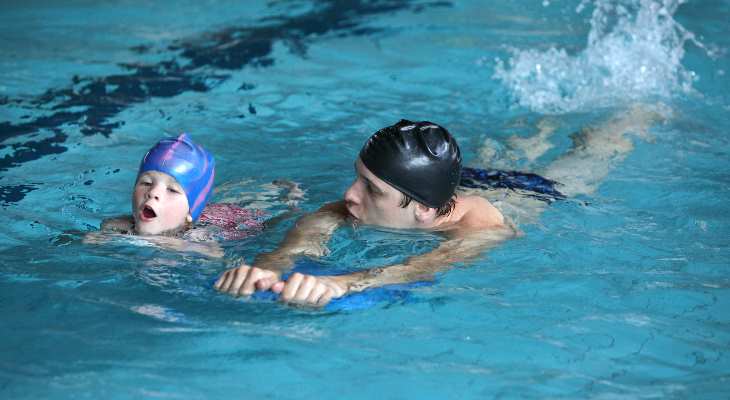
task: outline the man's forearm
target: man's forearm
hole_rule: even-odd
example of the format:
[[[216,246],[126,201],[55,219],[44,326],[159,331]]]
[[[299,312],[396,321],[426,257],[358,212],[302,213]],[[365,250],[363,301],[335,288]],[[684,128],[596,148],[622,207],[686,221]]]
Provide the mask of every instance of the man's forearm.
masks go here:
[[[334,231],[344,220],[346,216],[337,202],[324,207],[313,213],[304,216],[297,221],[294,227],[290,229],[286,236],[277,248],[271,252],[258,254],[252,266],[260,268],[281,272],[289,270],[297,256],[306,255],[316,257],[326,255],[327,251],[326,244]]]
[[[376,287],[393,284],[399,284],[433,279],[436,273],[450,269],[454,264],[471,260],[505,240],[515,236],[516,232],[510,227],[490,232],[481,232],[447,240],[431,252],[409,258],[404,263],[369,269],[333,278],[347,288],[347,292],[357,292]]]

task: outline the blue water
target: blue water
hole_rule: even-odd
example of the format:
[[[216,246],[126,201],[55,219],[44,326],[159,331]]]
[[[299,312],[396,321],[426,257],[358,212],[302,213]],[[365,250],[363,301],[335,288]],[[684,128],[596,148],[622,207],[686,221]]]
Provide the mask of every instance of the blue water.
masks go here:
[[[728,398],[730,331],[730,172],[730,59],[730,3],[724,1],[533,2],[535,1],[352,1],[230,2],[14,2],[3,4],[0,18],[0,203],[4,223],[0,229],[0,394],[2,398],[374,398]],[[467,165],[486,167],[482,149],[534,134],[540,119],[556,122],[553,148],[532,163],[518,158],[517,165],[537,171],[568,150],[572,133],[621,113],[636,103],[659,105],[667,114],[622,162],[616,164],[594,193],[551,205],[535,223],[520,225],[525,235],[488,252],[473,263],[442,274],[435,285],[415,288],[407,299],[351,312],[312,311],[231,299],[213,292],[209,284],[228,264],[123,241],[97,246],[81,244],[77,231],[95,230],[104,218],[129,212],[130,191],[140,157],[159,137],[187,130],[217,156],[217,190],[214,201],[234,199],[276,215],[287,209],[266,184],[282,177],[302,183],[308,197],[299,205],[304,212],[339,198],[353,178],[352,163],[361,145],[372,132],[401,118],[434,120],[458,137]],[[358,268],[391,264],[432,248],[440,241],[436,235],[386,232],[362,227],[337,231],[323,265]],[[292,219],[259,236],[223,244],[228,258],[252,259],[256,253],[276,246]]]

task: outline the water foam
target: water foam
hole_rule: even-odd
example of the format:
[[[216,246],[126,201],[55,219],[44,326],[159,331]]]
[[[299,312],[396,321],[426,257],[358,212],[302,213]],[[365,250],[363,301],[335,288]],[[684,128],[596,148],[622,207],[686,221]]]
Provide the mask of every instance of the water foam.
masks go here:
[[[511,57],[506,64],[497,58],[495,77],[508,87],[512,95],[519,104],[536,112],[556,114],[605,107],[652,98],[670,98],[679,93],[688,93],[692,91],[692,85],[698,78],[694,72],[683,68],[681,61],[685,53],[684,44],[690,41],[703,48],[694,35],[679,24],[673,17],[683,0],[594,0],[587,48],[572,56],[566,50],[553,47],[546,51],[510,49]],[[580,13],[586,8],[590,0],[583,0],[575,12]]]

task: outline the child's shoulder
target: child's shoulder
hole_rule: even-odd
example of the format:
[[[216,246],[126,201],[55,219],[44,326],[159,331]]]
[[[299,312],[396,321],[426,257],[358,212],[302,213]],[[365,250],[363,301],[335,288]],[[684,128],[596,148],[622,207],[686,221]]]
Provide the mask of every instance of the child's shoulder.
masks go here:
[[[130,216],[121,216],[105,219],[101,224],[101,231],[106,232],[112,232],[125,234],[129,234],[133,233],[134,227],[134,219]]]

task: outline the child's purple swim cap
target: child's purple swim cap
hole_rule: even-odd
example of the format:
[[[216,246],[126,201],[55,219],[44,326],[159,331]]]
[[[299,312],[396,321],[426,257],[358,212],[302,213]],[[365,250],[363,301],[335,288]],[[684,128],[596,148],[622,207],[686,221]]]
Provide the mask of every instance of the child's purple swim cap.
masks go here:
[[[188,135],[184,133],[175,138],[166,138],[161,140],[147,152],[140,165],[138,175],[148,171],[157,171],[165,173],[175,178],[185,192],[188,201],[189,211],[193,220],[197,220],[205,206],[212,192],[215,172],[215,162],[213,156],[201,146],[194,143]]]

